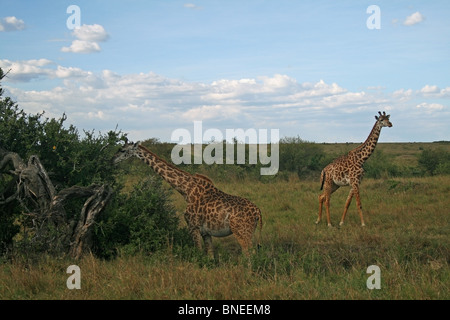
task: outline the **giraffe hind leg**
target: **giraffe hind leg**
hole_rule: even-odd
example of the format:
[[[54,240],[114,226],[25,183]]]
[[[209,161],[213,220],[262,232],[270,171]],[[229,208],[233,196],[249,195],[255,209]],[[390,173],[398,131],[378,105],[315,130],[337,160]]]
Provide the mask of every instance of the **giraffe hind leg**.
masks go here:
[[[357,205],[357,209],[360,216],[361,222],[361,226],[364,227],[365,225],[363,217],[362,207],[360,198],[359,189],[355,189],[355,194]]]
[[[351,189],[347,198],[345,205],[343,214],[339,225],[342,226],[344,224],[344,220],[347,213],[349,207],[351,203],[354,193],[353,189]]]
[[[330,211],[330,202],[331,194],[335,192],[338,188],[339,190],[339,185],[337,185],[332,181],[326,181],[325,184],[324,191],[319,197],[319,215],[316,224],[320,222],[322,214],[323,202],[325,202],[325,206],[327,217],[327,222],[328,228],[332,226],[331,222]]]
[[[319,195],[319,208],[318,217],[315,223],[317,224],[321,221],[322,217],[322,215],[323,203],[325,199],[325,195],[324,194],[320,194],[322,195]]]

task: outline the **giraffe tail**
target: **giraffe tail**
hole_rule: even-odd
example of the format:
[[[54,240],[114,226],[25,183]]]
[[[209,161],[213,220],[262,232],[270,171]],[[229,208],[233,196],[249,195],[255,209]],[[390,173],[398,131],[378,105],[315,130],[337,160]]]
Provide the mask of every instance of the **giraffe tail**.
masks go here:
[[[325,181],[325,177],[326,175],[325,170],[322,170],[321,175],[321,185],[320,190],[323,190],[323,186]]]

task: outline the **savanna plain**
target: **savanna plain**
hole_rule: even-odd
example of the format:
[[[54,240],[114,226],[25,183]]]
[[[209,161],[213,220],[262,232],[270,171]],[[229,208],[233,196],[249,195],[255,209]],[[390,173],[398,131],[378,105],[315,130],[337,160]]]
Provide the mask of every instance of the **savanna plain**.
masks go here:
[[[218,187],[226,192],[246,197],[259,206],[263,215],[263,228],[260,237],[261,247],[256,250],[257,230],[254,237],[255,247],[248,261],[241,255],[239,246],[233,236],[213,239],[216,255],[215,259],[207,258],[191,245],[173,246],[169,238],[166,248],[154,252],[122,253],[111,259],[103,259],[90,254],[77,261],[66,258],[55,258],[43,255],[34,261],[19,257],[0,262],[0,299],[284,299],[450,299],[450,240],[449,215],[450,174],[420,176],[396,177],[382,174],[379,178],[364,177],[360,189],[366,227],[362,227],[353,200],[343,226],[338,226],[349,188],[341,188],[331,197],[331,218],[333,227],[327,227],[326,220],[316,225],[320,188],[318,176],[304,178],[292,173],[273,179],[245,178],[213,179]],[[422,145],[406,144],[379,144],[377,148],[400,166],[411,164]],[[67,266],[77,264],[81,271],[81,289],[68,290],[66,283],[69,276],[66,272]],[[366,282],[371,275],[367,270],[370,265],[379,266],[381,289],[369,289]],[[182,197],[174,192],[169,196],[183,225],[182,215],[185,205]],[[329,154],[339,154],[352,148],[343,144],[332,144],[326,146]],[[140,178],[132,173],[126,183],[133,184]]]

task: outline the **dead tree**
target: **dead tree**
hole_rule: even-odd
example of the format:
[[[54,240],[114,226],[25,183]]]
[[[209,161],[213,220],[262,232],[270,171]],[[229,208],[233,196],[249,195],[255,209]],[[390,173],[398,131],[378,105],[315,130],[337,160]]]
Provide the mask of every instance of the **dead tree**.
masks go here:
[[[57,192],[46,170],[37,156],[31,156],[26,164],[17,153],[0,150],[0,174],[5,174],[11,177],[8,185],[0,198],[0,212],[1,206],[15,201],[20,205],[21,211],[30,223],[26,227],[32,243],[41,250],[60,255],[68,255],[77,259],[81,257],[83,253],[89,252],[92,246],[92,235],[94,222],[99,213],[105,208],[112,194],[112,189],[106,185],[93,184],[89,186],[74,186],[63,189]],[[67,214],[65,206],[70,199],[86,199],[80,210],[79,214]]]

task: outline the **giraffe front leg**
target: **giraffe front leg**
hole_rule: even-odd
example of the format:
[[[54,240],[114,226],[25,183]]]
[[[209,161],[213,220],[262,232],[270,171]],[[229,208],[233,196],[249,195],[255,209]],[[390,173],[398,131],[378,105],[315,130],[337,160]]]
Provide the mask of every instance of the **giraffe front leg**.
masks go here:
[[[188,207],[184,214],[184,217],[188,227],[189,233],[190,234],[195,246],[200,250],[202,250],[202,237],[198,220],[197,221],[196,216]]]
[[[194,242],[194,245],[200,250],[202,250],[202,237],[200,231],[198,227],[193,227],[195,228],[189,228],[189,232]]]
[[[211,258],[215,258],[214,253],[212,242],[212,238],[211,235],[209,235],[205,234],[207,235],[202,235],[202,236],[204,243],[204,248],[206,255],[210,256]]]

